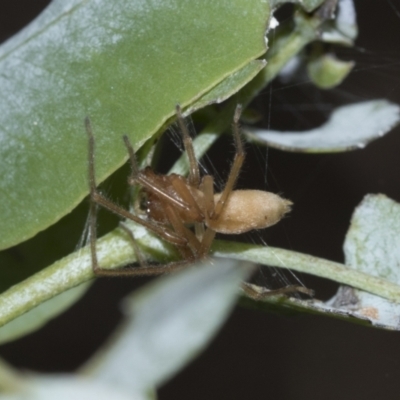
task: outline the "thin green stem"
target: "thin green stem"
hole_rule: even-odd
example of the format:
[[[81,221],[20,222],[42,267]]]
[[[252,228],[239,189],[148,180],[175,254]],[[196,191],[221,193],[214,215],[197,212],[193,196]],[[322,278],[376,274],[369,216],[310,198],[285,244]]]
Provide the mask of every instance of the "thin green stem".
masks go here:
[[[349,266],[301,253],[278,248],[223,241],[216,241],[212,249],[215,256],[249,261],[274,267],[285,268],[314,275],[332,280],[345,285],[348,285],[393,301],[400,302],[400,286],[394,283],[353,269]]]

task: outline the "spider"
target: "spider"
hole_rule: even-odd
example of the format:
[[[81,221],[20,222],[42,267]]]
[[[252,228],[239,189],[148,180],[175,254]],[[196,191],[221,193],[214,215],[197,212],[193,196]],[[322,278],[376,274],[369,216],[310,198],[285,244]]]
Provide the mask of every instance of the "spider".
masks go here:
[[[123,139],[129,155],[131,171],[128,181],[129,186],[139,185],[146,198],[146,219],[117,205],[102,195],[96,188],[94,151],[95,143],[89,118],[84,119],[89,141],[89,157],[88,168],[90,195],[90,243],[93,273],[98,276],[132,276],[165,274],[184,267],[196,261],[207,257],[216,233],[231,234],[239,234],[257,229],[262,229],[275,224],[290,210],[291,202],[271,192],[255,190],[233,190],[245,158],[245,153],[240,135],[239,122],[242,107],[238,105],[234,115],[232,127],[236,151],[227,181],[221,193],[214,193],[214,178],[210,175],[200,176],[199,165],[194,152],[192,141],[183,118],[180,106],[177,105],[176,112],[184,146],[189,162],[189,177],[176,174],[165,175],[157,174],[149,167],[139,170],[134,150],[126,134]],[[139,265],[115,270],[104,269],[99,266],[96,251],[96,234],[97,206],[100,206],[119,216],[140,224],[176,247],[181,256],[181,260],[162,265],[149,265],[144,261],[132,232],[121,222],[120,226],[129,234]],[[308,289],[297,286],[290,286],[274,291],[268,291],[267,294],[274,294],[300,291],[309,294]],[[250,285],[244,284],[243,289],[252,297],[264,297],[265,294],[256,293]]]

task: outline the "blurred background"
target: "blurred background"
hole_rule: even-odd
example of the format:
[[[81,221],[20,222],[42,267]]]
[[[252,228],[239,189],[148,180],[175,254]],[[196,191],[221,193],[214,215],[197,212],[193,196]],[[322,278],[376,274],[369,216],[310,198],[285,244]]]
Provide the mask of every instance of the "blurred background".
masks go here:
[[[369,328],[325,317],[307,316],[285,317],[238,306],[206,351],[159,391],[159,399],[241,399],[250,398],[299,399],[396,399],[400,390],[400,332],[391,332]],[[243,239],[290,249],[343,263],[342,245],[354,209],[367,193],[382,193],[400,202],[400,155],[400,127],[384,137],[368,145],[365,149],[347,153],[324,155],[295,154],[247,145],[248,157],[237,186],[251,188],[261,188],[281,193],[295,203],[292,214],[276,226],[262,233]],[[360,34],[354,48],[337,48],[337,54],[344,59],[357,61],[354,70],[340,87],[327,91],[318,90],[308,79],[294,84],[275,81],[251,105],[262,117],[261,126],[282,130],[307,130],[322,124],[337,106],[359,101],[383,98],[400,104],[400,0],[368,1],[355,0]],[[127,293],[145,283],[146,279],[103,279],[97,281],[79,303],[34,334],[0,347],[0,355],[14,365],[26,370],[53,372],[73,371],[87,359],[104,341],[120,319],[119,302]],[[9,285],[8,276],[14,275],[18,267],[18,279],[48,265],[77,247],[85,221],[88,205],[86,201],[54,227],[20,246],[7,250],[1,259],[2,289]],[[12,36],[39,14],[50,2],[42,0],[1,0],[0,5],[0,42]],[[226,152],[229,136],[220,140],[209,152],[212,167],[223,177],[227,175],[234,149],[225,157],[220,156],[222,149]],[[318,298],[327,299],[335,293],[337,284],[297,274],[307,287],[315,288]],[[294,281],[287,272],[283,277],[275,271],[263,269],[256,278],[258,282],[278,286],[284,280]],[[117,183],[127,175],[125,170],[105,184],[114,197],[125,198]],[[282,20],[290,15],[291,9],[286,7],[279,15]],[[104,232],[113,223],[104,216]],[[165,160],[161,168],[166,170],[173,160]]]

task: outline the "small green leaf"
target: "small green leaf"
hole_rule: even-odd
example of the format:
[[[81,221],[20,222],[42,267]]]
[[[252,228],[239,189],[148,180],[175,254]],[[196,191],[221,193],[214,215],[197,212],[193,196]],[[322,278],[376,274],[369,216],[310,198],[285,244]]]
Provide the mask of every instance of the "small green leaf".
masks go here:
[[[338,59],[333,55],[329,54],[323,54],[313,58],[308,62],[307,67],[308,74],[315,85],[323,89],[330,89],[340,84],[346,78],[353,68],[355,64],[353,61],[342,61]]]
[[[320,127],[304,132],[281,132],[277,131],[247,128],[248,136],[256,142],[266,144],[273,147],[287,151],[300,152],[320,153],[349,151],[365,147],[368,143],[381,137],[387,133],[400,122],[400,107],[396,104],[390,102],[386,100],[374,100],[340,107],[335,110],[328,121]]]
[[[359,270],[369,274],[393,281],[394,282],[400,284],[400,268],[397,267],[400,263],[400,248],[398,245],[400,238],[400,204],[381,194],[375,195],[370,194],[365,197],[359,206],[355,209],[349,230],[346,236],[344,247],[346,259],[346,263],[350,264]]]
[[[329,43],[339,44],[347,46],[352,46],[358,34],[358,28],[356,18],[356,12],[353,0],[339,0],[335,19],[326,23],[322,29],[321,38],[322,41]]]
[[[380,194],[381,195],[367,195],[356,209],[353,215],[350,228],[346,236],[344,247],[346,263],[357,269],[372,276],[378,277],[400,285],[400,248],[399,244],[400,232],[400,204]],[[347,306],[348,310],[353,316],[361,318],[368,318],[374,325],[392,329],[400,330],[400,303],[392,302],[359,290],[352,290],[352,304]],[[342,298],[339,292],[334,301],[338,302]]]

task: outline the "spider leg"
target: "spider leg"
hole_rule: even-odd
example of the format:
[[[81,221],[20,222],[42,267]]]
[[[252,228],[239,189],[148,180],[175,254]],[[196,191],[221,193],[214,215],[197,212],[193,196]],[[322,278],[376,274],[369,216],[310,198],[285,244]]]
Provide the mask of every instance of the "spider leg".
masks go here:
[[[238,105],[235,112],[233,127],[234,136],[236,148],[236,152],[235,156],[228,179],[220,198],[216,205],[214,203],[214,199],[213,180],[212,176],[204,176],[202,183],[202,189],[204,196],[204,208],[206,211],[206,221],[210,219],[217,220],[222,212],[228,198],[234,187],[245,157],[245,154],[239,132],[238,122],[241,114],[241,106]],[[208,227],[202,238],[201,245],[201,254],[204,255],[208,253],[216,234],[214,230]]]
[[[171,273],[177,271],[186,267],[190,264],[187,260],[183,260],[161,265],[153,265],[145,264],[144,266],[138,267],[135,266],[118,269],[106,269],[98,268],[95,272],[96,276],[103,277],[125,277],[148,276],[154,276]]]
[[[214,182],[213,177],[209,175],[204,176],[201,184],[201,188],[204,195],[204,208],[206,215],[206,223],[214,209],[214,187],[213,189]],[[202,237],[201,243],[201,247],[200,252],[203,257],[208,254],[212,243],[215,237],[216,233],[214,230],[208,227],[205,231]]]
[[[200,184],[200,173],[197,159],[194,152],[193,144],[192,139],[190,136],[182,114],[180,105],[178,104],[176,108],[177,117],[181,132],[185,150],[188,157],[189,163],[189,184],[194,187],[198,188]]]
[[[139,169],[133,147],[131,144],[127,135],[123,135],[123,139],[128,151],[131,167],[131,175],[128,181],[135,181],[137,177],[139,174]]]
[[[192,138],[190,136],[182,114],[180,105],[177,103],[176,108],[177,117],[180,128],[185,149],[186,153],[188,157],[189,165],[189,184],[194,187],[198,188],[200,184],[200,179],[199,162],[196,157],[193,146]],[[204,225],[199,223],[195,223],[194,225],[196,236],[197,238],[202,239],[204,234]]]
[[[180,198],[189,206],[189,210],[185,210],[188,217],[195,221],[198,220],[203,220],[204,216],[202,211],[199,205],[191,192],[188,187],[187,182],[181,176],[173,175],[169,175],[171,185],[179,195]]]
[[[201,241],[204,233],[204,224],[201,222],[205,219],[204,213],[198,203],[201,199],[196,200],[193,195],[189,189],[187,184],[181,177],[175,176],[171,176],[171,184],[182,199],[188,203],[186,204],[190,204],[190,210],[187,210],[185,214],[194,221],[198,221],[194,223],[194,227],[196,238]]]
[[[170,273],[183,269],[194,261],[193,255],[186,246],[178,246],[178,250],[183,250],[189,251],[189,255],[184,252],[180,253],[184,259],[179,261],[175,261],[161,265],[152,265],[146,262],[137,243],[133,233],[124,223],[120,223],[120,226],[129,237],[132,243],[136,257],[140,266],[139,267],[135,266],[127,267],[120,269],[113,270],[98,268],[96,272],[97,276],[122,277],[147,276],[153,276]]]
[[[238,104],[235,111],[233,122],[233,132],[235,143],[236,149],[236,153],[234,159],[227,182],[224,188],[220,198],[213,212],[210,216],[213,219],[217,219],[222,212],[226,202],[230,194],[234,188],[236,182],[242,166],[243,162],[245,158],[245,153],[240,135],[238,122],[242,111],[242,106]]]
[[[150,192],[154,194],[161,199],[171,204],[175,207],[185,211],[190,211],[192,203],[188,204],[184,199],[178,199],[172,196],[168,193],[162,188],[163,184],[154,172],[150,171],[144,173],[138,170],[136,158],[134,152],[133,147],[130,142],[128,137],[124,134],[123,138],[129,154],[131,166],[131,174],[128,180],[129,185],[139,184],[145,188]]]
[[[177,234],[185,238],[189,247],[185,246],[177,246],[183,257],[188,260],[193,261],[201,257],[201,244],[194,233],[183,224],[183,223],[172,206],[166,204],[165,211],[168,217],[168,219]]]
[[[102,206],[112,212],[120,216],[131,220],[144,226],[158,235],[168,242],[181,247],[187,245],[187,239],[178,235],[170,229],[163,227],[140,218],[126,210],[116,205],[101,195],[96,189],[94,151],[94,138],[89,118],[85,117],[85,123],[86,131],[88,135],[89,142],[88,151],[88,171],[90,194],[90,209],[89,214],[90,222],[89,226],[90,236],[90,245],[93,271],[98,275],[103,275],[100,271],[104,271],[104,274],[110,275],[116,271],[112,271],[103,270],[99,267],[96,248],[97,228],[97,209],[98,205]]]
[[[209,218],[212,213],[213,212],[215,207],[214,200],[214,178],[210,175],[205,175],[202,180],[201,186],[200,189],[203,193],[204,195],[204,209],[206,214],[206,218]]]
[[[178,235],[172,230],[148,221],[137,216],[128,211],[121,207],[113,203],[100,194],[98,191],[93,192],[92,201],[102,206],[117,215],[123,218],[129,219],[137,223],[142,225],[151,231],[155,233],[170,243],[179,246],[186,245],[187,241]]]
[[[98,267],[95,271],[96,276],[118,277],[152,276],[170,273],[184,268],[188,265],[188,261],[186,260],[171,262],[167,264],[159,265],[151,265],[145,261],[132,231],[121,222],[120,226],[129,237],[132,243],[136,257],[140,266],[134,266],[117,269],[105,269]]]
[[[265,298],[270,297],[281,295],[291,294],[298,293],[302,293],[307,295],[313,298],[314,291],[305,287],[297,285],[292,285],[288,286],[278,289],[273,290],[269,290],[262,288],[257,287],[257,289],[251,284],[243,282],[241,286],[246,295],[251,298],[257,301],[261,300]]]
[[[164,201],[165,205],[165,210],[169,220],[175,231],[180,237],[186,239],[185,244],[180,246],[176,244],[184,259],[196,259],[200,253],[200,243],[199,238],[202,238],[204,231],[203,224],[195,223],[196,236],[182,223],[176,210],[180,210],[185,211],[186,216],[195,221],[204,219],[203,214],[196,200],[188,188],[187,184],[181,177],[172,175],[169,178],[169,183],[174,189],[179,196],[178,198],[171,196],[163,187],[165,181],[160,181],[159,177],[150,170],[144,173],[138,170],[137,164],[133,148],[127,136],[124,136],[124,141],[129,153],[132,167],[132,172],[129,180],[129,184],[138,183]],[[185,144],[185,148],[191,149],[194,157],[192,142],[187,132],[186,133],[187,137],[190,142],[190,145]],[[192,251],[187,251],[186,245],[189,245]],[[194,158],[196,166],[198,173],[197,163]]]
[[[140,266],[142,267],[146,265],[146,262],[141,250],[140,249],[133,233],[131,229],[129,229],[121,220],[119,223],[119,227],[123,230],[124,230],[131,240],[132,246],[133,247],[136,258]]]

